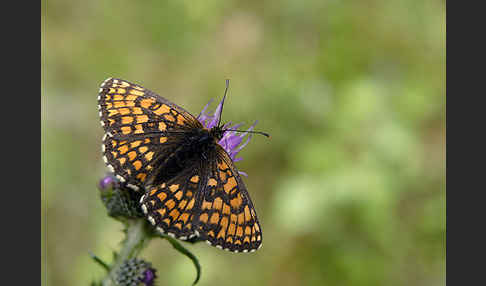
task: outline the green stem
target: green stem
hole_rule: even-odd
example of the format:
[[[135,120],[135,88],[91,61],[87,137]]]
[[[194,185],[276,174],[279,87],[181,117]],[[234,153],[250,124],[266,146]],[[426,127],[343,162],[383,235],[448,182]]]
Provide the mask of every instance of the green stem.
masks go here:
[[[196,274],[197,272],[196,278],[192,285],[196,285],[200,278],[201,270],[201,268],[198,259],[189,251],[185,248],[175,239],[168,236],[164,236],[171,244],[176,250],[185,255],[190,259],[191,259],[196,269]]]
[[[109,272],[110,270],[110,266],[103,261],[95,255],[93,253],[89,252],[90,257],[97,263],[101,266],[107,271]]]
[[[104,286],[112,286],[116,285],[114,278],[116,273],[121,266],[124,261],[135,257],[139,254],[141,250],[145,247],[152,237],[152,232],[150,226],[145,219],[135,219],[131,220],[127,220],[125,223],[126,227],[125,231],[126,233],[126,237],[122,244],[122,248],[116,257],[112,264],[109,272],[107,276],[103,279],[102,284]]]

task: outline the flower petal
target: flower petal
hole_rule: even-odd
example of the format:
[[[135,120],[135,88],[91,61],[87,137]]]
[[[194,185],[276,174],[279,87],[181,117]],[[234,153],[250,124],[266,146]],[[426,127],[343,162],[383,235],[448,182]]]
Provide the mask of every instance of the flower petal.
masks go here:
[[[207,128],[211,128],[216,126],[218,125],[221,113],[223,104],[223,101],[221,101],[218,105],[212,117],[212,119],[208,124]]]
[[[207,114],[206,115],[206,110],[212,102],[213,100],[212,98],[206,105],[198,116],[197,118],[203,125],[203,126],[207,128],[206,123],[209,119],[213,119],[211,118],[213,117]]]

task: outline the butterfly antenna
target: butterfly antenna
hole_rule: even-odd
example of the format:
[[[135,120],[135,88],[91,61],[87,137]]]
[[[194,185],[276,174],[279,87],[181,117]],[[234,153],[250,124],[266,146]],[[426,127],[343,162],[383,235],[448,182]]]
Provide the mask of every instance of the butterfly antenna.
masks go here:
[[[246,133],[251,133],[263,135],[269,138],[270,138],[270,134],[263,132],[259,131],[245,130],[227,129],[224,129],[224,131],[232,131]]]
[[[219,117],[218,126],[219,128],[220,126],[222,116],[223,106],[224,108],[224,103],[227,93],[229,86],[229,79],[226,79],[226,85],[223,98],[221,105],[221,109]]]

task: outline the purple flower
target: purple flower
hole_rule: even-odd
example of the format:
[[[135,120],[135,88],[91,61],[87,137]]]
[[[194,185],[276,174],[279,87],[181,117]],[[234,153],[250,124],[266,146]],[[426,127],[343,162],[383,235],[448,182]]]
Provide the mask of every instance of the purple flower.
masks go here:
[[[236,158],[237,154],[248,144],[252,137],[252,135],[246,132],[238,133],[234,131],[225,131],[223,136],[218,143],[224,148],[234,162],[242,161],[242,158]],[[202,123],[205,128],[210,129],[218,125],[221,114],[223,104],[223,100],[219,103],[213,115],[210,115],[206,110],[213,100],[210,100],[206,106],[202,110],[197,119]],[[239,128],[243,124],[236,124],[232,125],[232,123],[228,121],[221,129],[235,129]],[[246,131],[251,131],[257,123],[259,121],[255,121]],[[248,136],[245,142],[241,144],[247,134]],[[246,176],[248,176],[243,172],[239,172]]]

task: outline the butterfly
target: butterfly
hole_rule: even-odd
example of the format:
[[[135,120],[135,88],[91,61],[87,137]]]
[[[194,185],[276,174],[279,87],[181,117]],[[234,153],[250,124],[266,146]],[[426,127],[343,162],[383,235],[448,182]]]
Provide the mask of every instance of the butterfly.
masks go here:
[[[109,78],[100,85],[98,100],[99,115],[104,132],[102,147],[103,158],[108,168],[124,185],[137,192],[144,192],[140,200],[141,208],[149,222],[161,233],[182,240],[203,240],[218,248],[235,252],[253,252],[262,246],[262,233],[255,209],[248,192],[231,157],[218,142],[227,130],[220,126],[221,116],[217,126],[208,129],[195,117],[184,109],[142,86],[121,79]],[[228,86],[228,81],[225,92],[224,100]]]

